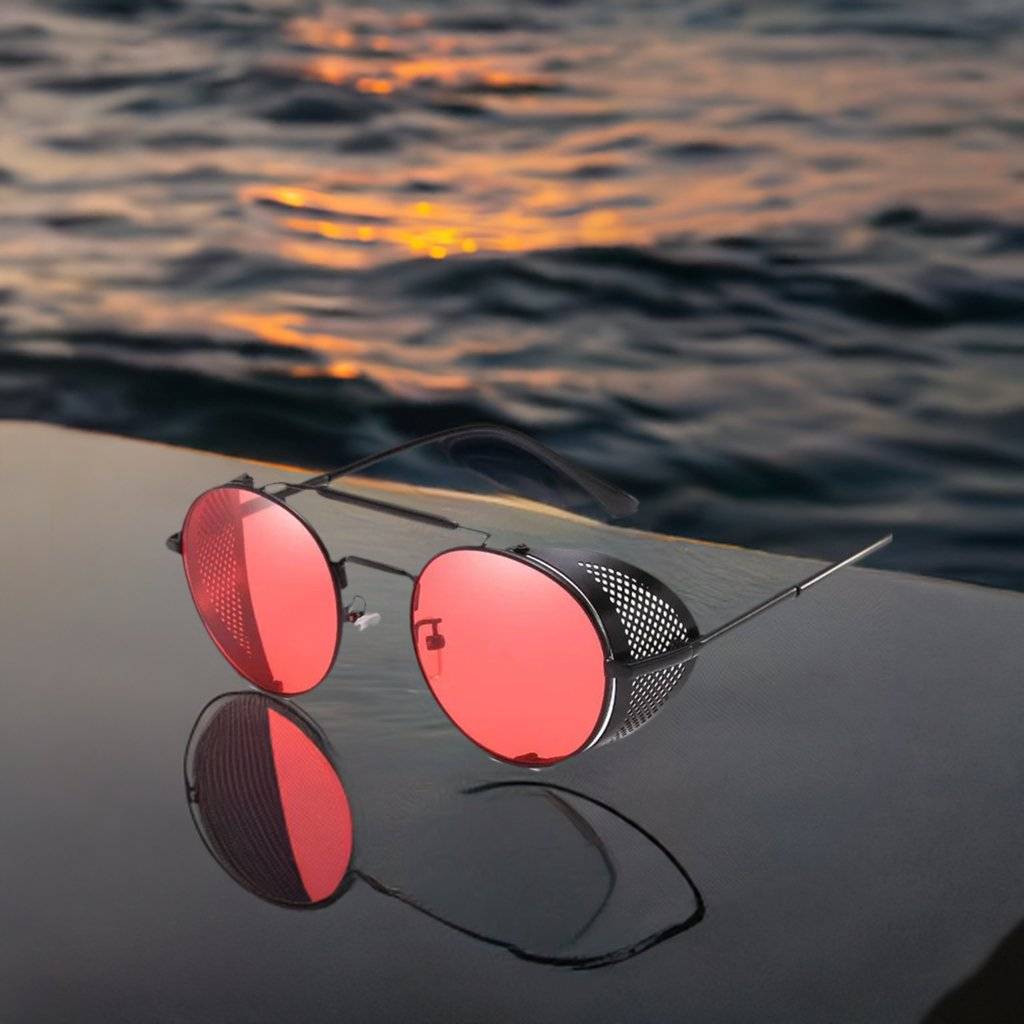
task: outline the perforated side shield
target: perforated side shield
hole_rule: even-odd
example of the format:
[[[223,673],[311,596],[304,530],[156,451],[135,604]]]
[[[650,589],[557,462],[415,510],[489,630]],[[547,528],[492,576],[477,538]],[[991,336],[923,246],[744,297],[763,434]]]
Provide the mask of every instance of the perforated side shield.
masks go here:
[[[263,685],[271,683],[272,675],[260,638],[260,632],[253,606],[246,564],[246,551],[239,513],[239,489],[232,487],[221,487],[207,492],[196,499],[186,519],[183,535],[188,541],[189,560],[186,564],[196,575],[193,593],[201,595],[202,607],[198,609],[212,637],[232,664],[247,666],[255,681]]]
[[[665,585],[645,571],[614,557],[594,551],[570,549],[531,549],[526,557],[543,565],[570,583],[590,607],[600,623],[610,655],[620,660],[645,658],[662,653],[698,637],[699,632],[693,617],[680,598]],[[686,664],[639,675],[629,684],[618,686],[608,724],[601,737],[601,743],[627,736],[650,721],[684,680],[695,664],[691,661]]]

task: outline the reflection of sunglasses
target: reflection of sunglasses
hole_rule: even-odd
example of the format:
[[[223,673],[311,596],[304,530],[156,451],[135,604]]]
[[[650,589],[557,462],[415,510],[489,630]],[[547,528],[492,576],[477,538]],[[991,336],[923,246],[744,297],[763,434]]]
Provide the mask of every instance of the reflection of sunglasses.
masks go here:
[[[267,692],[290,696],[310,690],[324,679],[336,660],[344,622],[361,618],[341,601],[346,562],[405,576],[414,581],[410,620],[414,650],[426,683],[448,717],[469,739],[500,760],[527,766],[551,765],[603,741],[623,737],[649,721],[687,674],[695,657],[713,640],[785,599],[796,596],[841,567],[857,562],[889,543],[892,534],[778,593],[703,636],[683,601],[663,583],[635,566],[599,552],[571,549],[487,548],[489,534],[439,515],[332,488],[328,483],[414,449],[444,450],[457,459],[460,445],[488,444],[480,471],[493,479],[503,466],[516,486],[541,477],[559,505],[580,494],[613,518],[634,511],[636,500],[521,433],[483,425],[440,432],[299,483],[257,486],[246,476],[201,494],[190,506],[182,529],[167,545],[182,555],[188,586],[205,628],[225,657],[244,678]],[[304,490],[337,501],[448,529],[485,533],[481,546],[452,548],[434,556],[416,576],[395,566],[353,555],[332,560],[318,534],[285,501]]]
[[[313,909],[333,904],[358,881],[467,936],[531,961],[582,968],[603,966],[629,958],[696,925],[704,917],[704,900],[682,865],[653,835],[610,806],[567,788],[537,782],[503,782],[469,788],[447,818],[436,807],[426,819],[442,846],[435,851],[422,823],[411,841],[395,843],[390,829],[388,848],[398,846],[418,881],[419,896],[412,896],[407,878],[402,886],[388,885],[359,866],[353,812],[327,740],[314,721],[295,706],[271,696],[251,692],[215,697],[200,713],[188,739],[184,763],[187,797],[194,824],[207,850],[238,885],[262,899],[290,909]],[[622,850],[608,848],[616,839]]]

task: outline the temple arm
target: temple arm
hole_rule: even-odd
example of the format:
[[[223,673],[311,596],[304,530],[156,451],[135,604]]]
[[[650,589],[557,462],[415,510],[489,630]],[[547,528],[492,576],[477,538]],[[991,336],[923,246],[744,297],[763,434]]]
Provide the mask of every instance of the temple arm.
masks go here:
[[[330,482],[342,476],[355,474],[396,455],[432,444],[449,448],[463,441],[495,441],[531,456],[563,479],[573,484],[595,501],[610,517],[617,518],[634,512],[640,503],[633,496],[578,466],[541,443],[518,431],[495,425],[480,424],[454,428],[434,433],[358,460],[340,468],[325,472],[299,483],[281,482],[264,485],[260,490],[270,487],[281,487],[271,495],[279,501],[305,491],[313,492],[326,499],[367,509],[450,530],[463,529],[489,536],[486,531],[463,525],[445,516],[386,501],[332,488]],[[173,551],[181,553],[181,532],[168,537],[166,544]],[[252,487],[252,478],[245,474],[232,482]]]
[[[413,440],[376,454],[365,457],[340,468],[325,472],[278,493],[277,497],[284,498],[300,489],[314,489],[323,496],[345,501],[350,500],[346,492],[335,491],[325,486],[341,476],[352,475],[397,455],[429,445],[436,445],[449,450],[464,441],[494,441],[531,456],[564,480],[573,484],[593,500],[612,518],[619,518],[635,512],[639,504],[635,497],[577,465],[524,433],[496,425],[478,424],[444,430]],[[389,512],[398,506],[378,509]]]
[[[843,567],[857,563],[890,543],[894,536],[888,534],[856,553],[779,592],[699,638],[681,646],[651,657],[621,663],[622,675],[629,678],[664,669],[682,665],[696,657],[708,645],[730,631],[787,599],[798,595]],[[619,665],[615,671],[619,675]]]

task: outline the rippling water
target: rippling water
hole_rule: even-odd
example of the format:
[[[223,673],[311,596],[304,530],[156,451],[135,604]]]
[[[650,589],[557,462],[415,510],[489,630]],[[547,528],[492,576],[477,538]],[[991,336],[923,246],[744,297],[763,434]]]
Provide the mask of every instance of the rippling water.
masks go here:
[[[1024,7],[1019,3],[636,3],[337,5],[267,0],[76,0],[47,5],[5,0],[0,26],[0,414],[51,420],[305,464],[330,464],[418,432],[481,417],[520,425],[607,473],[645,499],[639,525],[754,545],[828,555],[892,525],[900,535],[889,565],[1024,589]]]

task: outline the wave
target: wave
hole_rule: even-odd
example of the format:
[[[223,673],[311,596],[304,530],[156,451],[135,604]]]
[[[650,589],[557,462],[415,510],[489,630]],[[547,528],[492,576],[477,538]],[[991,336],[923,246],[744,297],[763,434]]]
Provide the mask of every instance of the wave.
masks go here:
[[[965,20],[960,4],[850,6],[827,0],[768,10],[731,4],[617,6],[582,0],[512,11],[453,4],[302,7],[271,0],[66,0],[49,6],[9,0],[0,34],[4,113],[16,141],[0,164],[0,413],[303,464],[333,464],[378,445],[466,420],[491,419],[528,429],[637,491],[644,503],[639,525],[753,545],[826,553],[890,525],[902,531],[891,565],[1024,588],[1024,557],[1012,549],[1024,473],[1022,203],[1013,11],[988,3]]]

